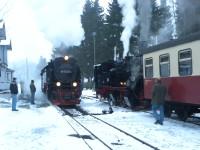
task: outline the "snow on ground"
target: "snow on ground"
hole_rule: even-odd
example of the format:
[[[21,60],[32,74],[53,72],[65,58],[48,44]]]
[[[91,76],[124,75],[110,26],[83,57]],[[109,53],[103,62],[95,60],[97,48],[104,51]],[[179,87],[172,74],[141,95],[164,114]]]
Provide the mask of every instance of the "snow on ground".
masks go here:
[[[0,150],[28,150],[26,149],[34,150],[62,150],[67,149],[80,150],[89,149],[81,139],[71,136],[77,134],[69,125],[65,120],[67,117],[63,118],[53,106],[39,104],[42,98],[37,98],[36,106],[31,105],[26,101],[19,100],[18,106],[19,112],[11,112],[11,103],[9,94],[5,95],[0,94]],[[99,115],[97,116],[139,138],[157,147],[162,150],[200,150],[200,126],[198,126],[166,118],[163,126],[157,125],[154,124],[154,119],[150,113],[140,112],[133,112],[128,109],[116,107],[113,107],[114,113],[105,115]],[[83,98],[80,106],[92,113],[102,113],[102,110],[108,110],[108,104],[93,98],[88,99]],[[83,90],[83,97],[86,95],[95,96],[94,92],[90,90]],[[91,121],[89,120],[83,122],[91,126]],[[97,127],[97,123],[92,122],[93,128]],[[104,135],[107,128],[100,133]],[[99,147],[96,147],[97,150],[103,150]],[[81,116],[82,118],[88,116]]]
[[[90,90],[84,89],[82,92],[82,96],[96,96],[95,91],[88,89]]]
[[[15,112],[11,111],[11,100],[4,98],[0,98],[0,149],[3,150],[14,150],[12,149],[19,150],[64,150],[68,148],[76,150],[88,150],[88,148],[83,141],[77,138],[71,136],[69,135],[76,134],[74,130],[69,126],[63,118],[54,107],[50,106],[40,107],[38,108],[33,105],[29,105],[29,103],[25,103],[28,106],[22,105],[22,100],[19,101],[18,106],[19,111]],[[39,106],[41,105],[36,105]]]
[[[0,149],[3,150],[14,150],[12,149],[19,150],[63,150],[67,148],[80,149],[88,149],[83,142],[83,141],[76,138],[73,138],[68,135],[76,133],[72,129],[59,115],[53,107],[47,107],[45,108],[41,108],[21,109],[17,112],[13,112],[7,109],[0,109],[0,115],[1,121],[0,130]]]
[[[99,115],[98,117],[118,127],[123,130],[124,130],[133,135],[163,150],[175,150],[173,149],[180,150],[200,150],[200,126],[195,125],[188,123],[167,118],[165,118],[164,125],[162,126],[154,124],[154,119],[151,113],[139,112],[134,112],[128,109],[116,107],[113,107],[114,113],[106,115]],[[81,102],[81,106],[86,110],[92,113],[99,113],[103,110],[109,108],[108,104],[100,102],[96,100],[86,99]],[[90,96],[91,95],[95,95],[94,92],[88,90],[83,92],[83,95],[87,95],[88,92]],[[95,108],[98,107],[98,109]]]

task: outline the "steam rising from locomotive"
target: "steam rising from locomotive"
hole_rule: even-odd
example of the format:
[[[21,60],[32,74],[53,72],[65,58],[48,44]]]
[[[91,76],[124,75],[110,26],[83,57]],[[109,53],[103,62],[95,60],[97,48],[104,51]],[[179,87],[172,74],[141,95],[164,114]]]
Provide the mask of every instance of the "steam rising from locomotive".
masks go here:
[[[131,36],[132,31],[133,29],[137,24],[136,17],[137,19],[136,13],[134,9],[135,5],[136,5],[136,1],[134,0],[120,0],[118,1],[120,5],[122,8],[123,20],[122,24],[124,28],[124,29],[121,36],[121,40],[123,43],[124,50],[123,55],[123,57],[127,56],[129,49],[129,40]]]

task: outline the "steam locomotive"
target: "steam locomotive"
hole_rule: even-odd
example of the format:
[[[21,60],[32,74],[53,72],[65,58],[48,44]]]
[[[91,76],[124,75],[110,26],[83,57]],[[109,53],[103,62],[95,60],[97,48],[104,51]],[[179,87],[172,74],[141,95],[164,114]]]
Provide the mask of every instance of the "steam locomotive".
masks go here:
[[[65,57],[61,57],[55,58],[56,59],[50,61],[47,66],[44,67],[41,71],[41,82],[42,92],[46,94],[49,100],[55,105],[75,105],[80,103],[80,97],[82,92],[81,83],[81,74],[80,69],[75,59],[76,58],[66,56]]]
[[[100,97],[105,99],[106,98],[110,99],[110,98],[114,101],[116,105],[123,105],[124,103],[123,98],[126,94],[126,90],[127,90],[126,86],[126,82],[128,79],[130,75],[129,68],[128,70],[127,61],[125,60],[117,61],[111,60],[107,60],[109,61],[104,62],[101,64],[95,66],[94,68],[94,72],[95,88],[97,96],[99,95]]]

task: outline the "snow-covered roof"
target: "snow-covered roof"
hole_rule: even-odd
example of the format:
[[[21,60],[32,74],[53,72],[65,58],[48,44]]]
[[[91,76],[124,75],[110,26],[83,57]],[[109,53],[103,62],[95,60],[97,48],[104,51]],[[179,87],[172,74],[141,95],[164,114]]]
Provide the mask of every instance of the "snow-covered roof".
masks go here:
[[[14,72],[14,70],[9,68],[6,68],[6,71],[9,72]]]
[[[8,50],[12,50],[12,45],[11,40],[4,40],[0,41],[0,47],[4,47]]]

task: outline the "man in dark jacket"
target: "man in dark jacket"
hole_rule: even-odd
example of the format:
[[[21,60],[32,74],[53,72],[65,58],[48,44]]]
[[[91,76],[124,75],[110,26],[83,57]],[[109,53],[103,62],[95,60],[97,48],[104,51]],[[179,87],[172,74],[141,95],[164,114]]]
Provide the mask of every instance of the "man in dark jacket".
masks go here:
[[[164,104],[166,93],[167,92],[166,88],[162,83],[161,85],[161,80],[159,79],[155,79],[155,85],[153,86],[152,97],[152,108],[153,114],[156,120],[155,124],[158,124],[163,125],[164,117]]]
[[[35,96],[36,88],[34,84],[34,80],[31,80],[30,88],[31,96],[31,104],[35,104],[34,100],[35,98]]]
[[[16,109],[17,101],[18,87],[17,88],[16,78],[13,78],[13,80],[10,85],[10,89],[12,100],[12,111],[19,111]]]

